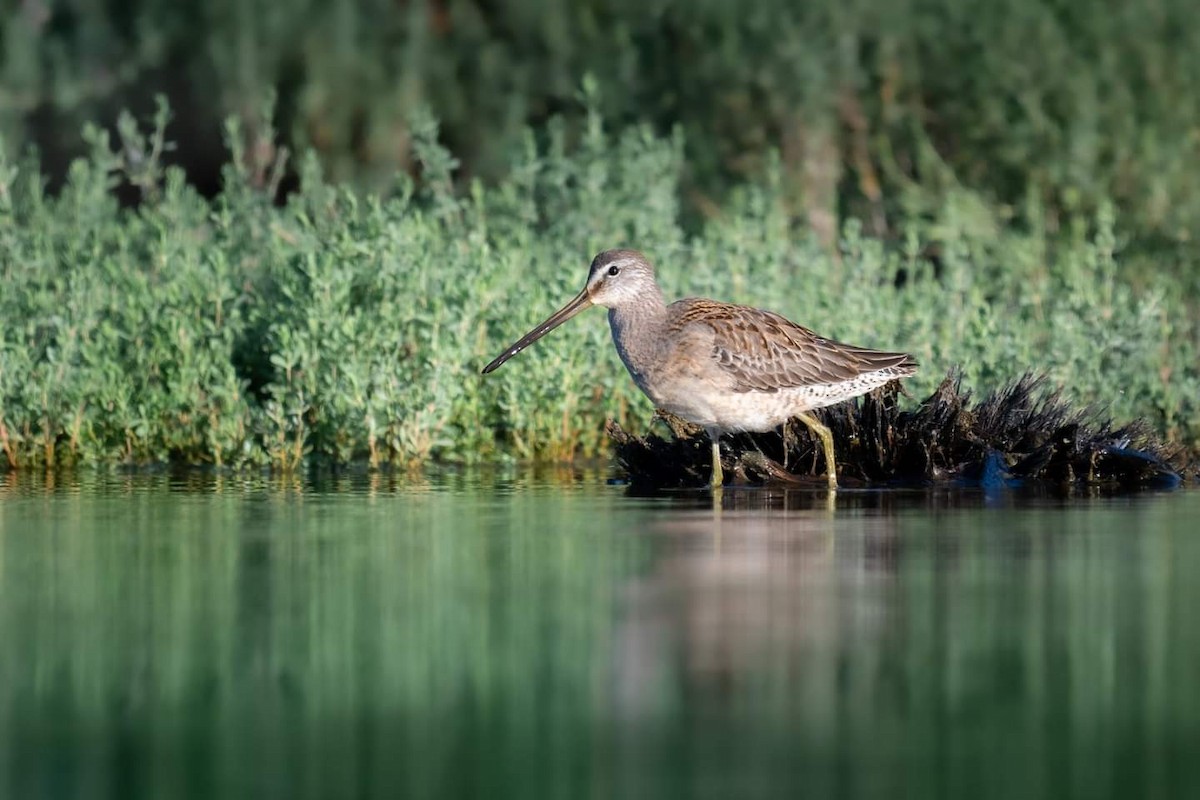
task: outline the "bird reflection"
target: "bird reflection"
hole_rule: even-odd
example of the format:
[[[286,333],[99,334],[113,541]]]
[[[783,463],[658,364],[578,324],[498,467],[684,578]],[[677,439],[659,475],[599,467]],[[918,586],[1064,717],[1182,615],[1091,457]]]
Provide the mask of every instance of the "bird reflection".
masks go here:
[[[730,500],[716,512],[691,511],[662,521],[649,531],[661,547],[653,572],[630,583],[623,594],[614,648],[614,701],[625,718],[644,718],[662,700],[660,686],[679,677],[707,701],[718,701],[761,681],[763,664],[784,681],[791,670],[834,669],[837,659],[808,659],[808,653],[829,653],[884,634],[891,609],[889,590],[900,561],[895,516],[836,517],[820,507],[808,510],[789,510],[804,503],[796,498],[758,495]],[[737,505],[776,505],[774,512],[739,510]],[[823,683],[810,675],[796,683],[815,688]],[[681,676],[662,675],[663,671],[681,671]]]

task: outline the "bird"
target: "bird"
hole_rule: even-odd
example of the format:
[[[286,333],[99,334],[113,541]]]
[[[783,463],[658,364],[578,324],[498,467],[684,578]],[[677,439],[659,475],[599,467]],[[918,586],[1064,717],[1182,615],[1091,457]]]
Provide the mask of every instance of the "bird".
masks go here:
[[[810,411],[857,397],[891,381],[916,373],[919,363],[908,353],[873,350],[828,339],[772,311],[702,298],[688,298],[666,303],[653,266],[644,253],[631,249],[612,249],[599,252],[590,263],[586,283],[578,295],[503,351],[481,371],[491,373],[540,338],[591,306],[606,307],[615,348],[637,387],[659,408],[704,429],[711,442],[712,469],[710,484],[715,490],[724,484],[720,453],[720,436],[727,433],[772,431],[793,417],[804,423],[822,444],[829,490],[838,488],[832,433]]]

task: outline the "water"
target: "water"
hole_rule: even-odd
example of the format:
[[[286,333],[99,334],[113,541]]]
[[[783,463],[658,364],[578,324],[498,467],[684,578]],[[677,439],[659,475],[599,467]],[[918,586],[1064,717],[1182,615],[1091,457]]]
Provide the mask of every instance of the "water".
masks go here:
[[[104,478],[57,486],[0,475],[0,797],[520,797],[1183,797],[1200,793],[1200,579],[1200,492],[1076,501],[955,494],[842,493],[832,511],[819,496],[729,492],[719,515],[698,498],[634,499],[590,472],[515,479],[445,477],[422,482],[363,477],[317,485],[208,478]]]

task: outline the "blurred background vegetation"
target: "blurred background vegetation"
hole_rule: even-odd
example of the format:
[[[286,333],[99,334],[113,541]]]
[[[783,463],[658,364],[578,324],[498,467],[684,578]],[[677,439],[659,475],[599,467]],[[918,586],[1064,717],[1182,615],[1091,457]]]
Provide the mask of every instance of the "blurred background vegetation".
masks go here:
[[[299,464],[309,456],[403,464],[509,456],[562,458],[601,452],[603,416],[646,418],[650,412],[615,359],[600,315],[558,333],[487,382],[476,376],[482,363],[577,290],[590,255],[605,246],[638,245],[656,259],[668,295],[704,294],[771,307],[834,337],[914,352],[926,367],[913,392],[928,391],[952,364],[963,365],[969,386],[985,391],[1030,369],[1047,371],[1079,400],[1150,420],[1169,440],[1194,448],[1200,440],[1200,249],[1200,97],[1190,83],[1200,71],[1200,18],[1186,0],[961,3],[956,0],[870,0],[802,3],[639,0],[394,2],[223,0],[203,3],[10,0],[0,21],[0,463],[18,467],[87,461]]]
[[[961,185],[981,193],[999,218],[1019,217],[1032,196],[1051,217],[1115,202],[1129,230],[1151,245],[1189,244],[1200,227],[1200,92],[1200,19],[1191,0],[850,0],[729,2],[725,0],[217,0],[8,0],[1,22],[0,129],[10,155],[35,142],[54,183],[61,181],[71,158],[82,153],[78,132],[87,120],[111,125],[122,108],[147,116],[157,94],[165,94],[176,114],[177,160],[207,196],[216,192],[226,155],[221,134],[223,119],[233,114],[253,130],[263,129],[262,98],[277,93],[278,145],[318,152],[331,180],[385,190],[396,171],[416,168],[409,114],[424,105],[441,121],[444,142],[462,163],[461,177],[502,178],[527,125],[538,129],[556,115],[581,116],[576,99],[582,75],[596,76],[600,114],[612,126],[649,122],[660,135],[682,127],[686,150],[684,185],[687,212],[716,213],[732,185],[758,176],[774,149],[793,211],[832,242],[839,218],[859,216],[873,235],[894,233],[906,217],[936,209],[945,193]]]

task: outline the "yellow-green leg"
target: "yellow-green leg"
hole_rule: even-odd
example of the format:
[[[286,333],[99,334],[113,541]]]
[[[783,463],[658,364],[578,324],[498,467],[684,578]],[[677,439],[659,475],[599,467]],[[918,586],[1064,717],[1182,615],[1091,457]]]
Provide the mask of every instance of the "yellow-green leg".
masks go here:
[[[716,430],[709,430],[708,433],[710,437],[712,445],[712,471],[710,485],[714,488],[718,488],[723,486],[723,472],[721,464],[721,459],[719,442],[720,432]]]
[[[828,484],[830,489],[837,489],[836,464],[831,431],[814,417],[806,413],[799,413],[797,418],[804,422],[814,434],[821,440],[827,467]]]

